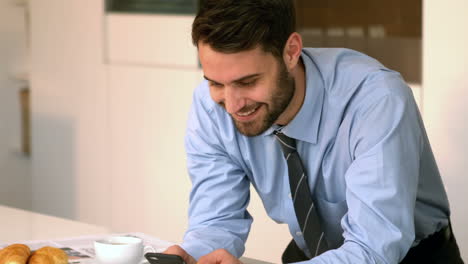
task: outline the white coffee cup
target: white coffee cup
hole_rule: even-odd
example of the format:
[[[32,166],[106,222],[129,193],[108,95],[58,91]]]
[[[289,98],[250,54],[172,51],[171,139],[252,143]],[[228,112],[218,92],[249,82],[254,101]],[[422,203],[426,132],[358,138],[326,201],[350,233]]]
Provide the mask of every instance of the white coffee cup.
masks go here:
[[[143,259],[143,255],[145,251],[150,252],[154,252],[154,249],[152,247],[143,245],[143,240],[139,238],[135,237],[125,236],[115,236],[95,241],[94,246],[96,258],[97,263],[102,264],[137,264],[141,263]]]

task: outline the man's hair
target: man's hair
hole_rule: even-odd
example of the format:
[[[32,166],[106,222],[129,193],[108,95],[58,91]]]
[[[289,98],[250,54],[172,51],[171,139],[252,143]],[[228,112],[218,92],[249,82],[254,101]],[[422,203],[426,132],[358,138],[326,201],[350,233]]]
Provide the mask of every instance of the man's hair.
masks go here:
[[[213,49],[219,52],[228,53],[233,53],[250,50],[259,46],[266,52],[270,52],[276,57],[281,58],[283,53],[284,48],[289,37],[296,29],[295,12],[293,0],[203,0],[201,4],[192,26],[192,42],[197,47],[200,41],[209,45]]]

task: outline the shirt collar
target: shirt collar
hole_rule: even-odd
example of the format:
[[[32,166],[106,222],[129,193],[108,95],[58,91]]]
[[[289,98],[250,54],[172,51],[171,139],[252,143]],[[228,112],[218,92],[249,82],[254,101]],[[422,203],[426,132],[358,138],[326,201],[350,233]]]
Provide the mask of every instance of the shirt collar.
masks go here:
[[[322,77],[317,67],[308,53],[303,50],[301,56],[303,62],[305,67],[305,78],[306,82],[304,103],[301,108],[292,121],[282,128],[281,131],[286,135],[295,139],[308,142],[313,144],[317,143],[319,127],[322,113],[322,109],[324,97],[324,86]],[[264,136],[273,134],[272,133],[281,127],[277,125],[274,125],[263,133]]]

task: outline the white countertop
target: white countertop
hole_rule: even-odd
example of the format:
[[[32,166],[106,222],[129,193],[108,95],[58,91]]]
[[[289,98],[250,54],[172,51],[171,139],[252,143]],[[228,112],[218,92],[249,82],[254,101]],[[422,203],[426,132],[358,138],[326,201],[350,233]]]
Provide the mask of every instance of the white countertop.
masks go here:
[[[0,244],[5,243],[10,243],[18,241],[43,240],[52,240],[89,235],[111,234],[111,230],[108,228],[92,225],[80,222],[51,216],[0,205],[0,217],[2,218],[0,226]],[[244,257],[240,260],[245,264],[266,264],[268,263]]]
[[[104,234],[109,234],[110,230],[106,228],[61,218],[46,215],[14,208],[4,206],[0,205],[0,214],[1,218],[0,233],[0,243],[7,243],[17,241],[32,240],[55,239],[87,235]]]

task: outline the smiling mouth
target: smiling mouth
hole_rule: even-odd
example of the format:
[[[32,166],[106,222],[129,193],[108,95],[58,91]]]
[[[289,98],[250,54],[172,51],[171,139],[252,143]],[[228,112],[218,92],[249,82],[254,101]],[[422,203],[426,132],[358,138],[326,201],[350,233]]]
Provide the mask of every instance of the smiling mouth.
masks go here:
[[[250,110],[242,112],[240,110],[237,114],[238,116],[245,117],[252,115],[253,113],[257,111],[260,106],[261,105],[257,105],[257,106],[253,108]]]

